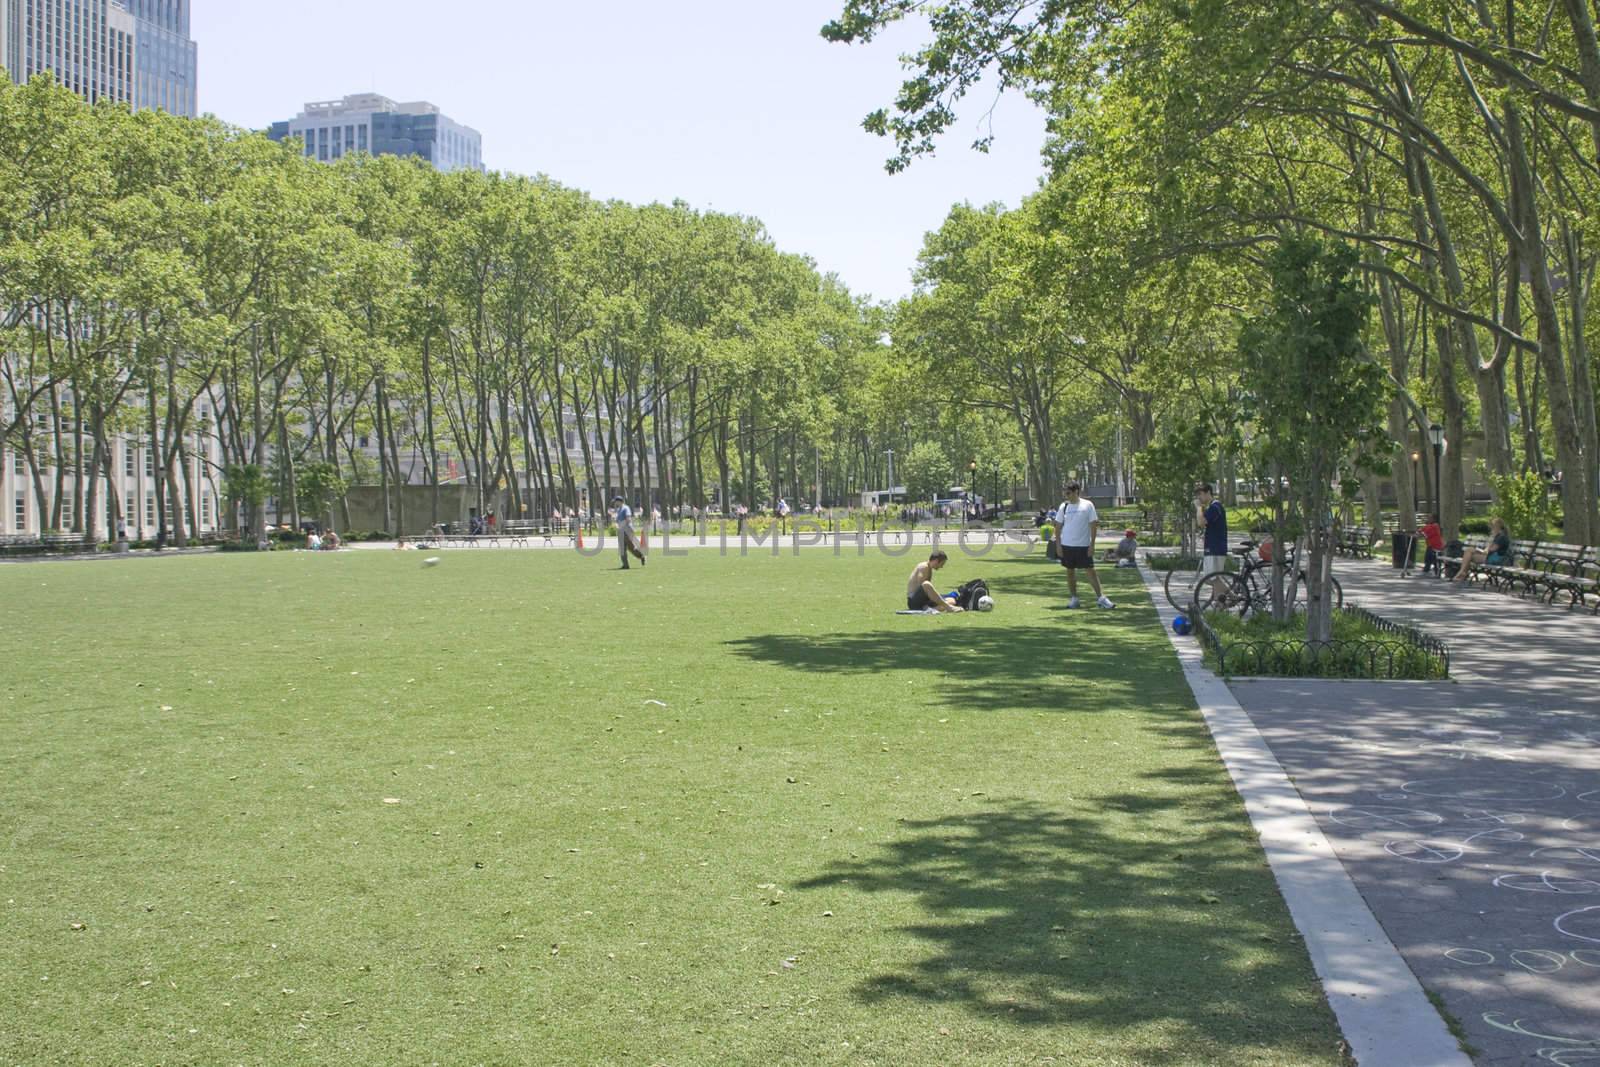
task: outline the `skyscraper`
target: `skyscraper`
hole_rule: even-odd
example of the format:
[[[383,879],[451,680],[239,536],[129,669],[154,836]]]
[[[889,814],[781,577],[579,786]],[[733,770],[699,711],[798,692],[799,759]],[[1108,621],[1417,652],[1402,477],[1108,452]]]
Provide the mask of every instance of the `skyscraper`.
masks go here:
[[[189,36],[190,0],[0,0],[0,61],[15,82],[23,82],[42,71],[52,71],[60,83],[92,102],[105,98],[124,101],[138,108],[155,108],[190,117],[198,113],[196,88],[197,46]]]
[[[293,136],[304,139],[306,156],[327,162],[354,151],[378,155],[415,156],[428,161],[438,170],[447,172],[465,168],[483,170],[480,133],[443,115],[437,106],[426,102],[398,103],[374,92],[347,96],[340,100],[307,103],[303,112],[294,119],[273,123],[267,135],[278,142]]]
[[[135,59],[134,101],[136,107],[162,110],[172,114],[192,117],[197,114],[197,46],[190,36],[190,18],[191,0],[120,0],[135,17],[138,26]]]

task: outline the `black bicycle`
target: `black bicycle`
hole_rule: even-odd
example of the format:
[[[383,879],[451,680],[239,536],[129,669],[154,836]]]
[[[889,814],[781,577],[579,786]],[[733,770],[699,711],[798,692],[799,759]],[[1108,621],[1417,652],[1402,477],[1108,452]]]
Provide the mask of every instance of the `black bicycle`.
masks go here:
[[[1241,559],[1240,570],[1218,572],[1201,576],[1194,584],[1190,603],[1191,611],[1204,613],[1215,612],[1232,612],[1245,616],[1254,611],[1270,611],[1272,604],[1270,575],[1273,564],[1270,558],[1263,558],[1259,551],[1260,542],[1244,541],[1232,552]],[[1290,606],[1309,603],[1309,578],[1305,571],[1297,567],[1292,552],[1284,565],[1295,578],[1285,589],[1285,597]],[[1331,594],[1335,610],[1343,606],[1342,587],[1336,578],[1331,580]]]

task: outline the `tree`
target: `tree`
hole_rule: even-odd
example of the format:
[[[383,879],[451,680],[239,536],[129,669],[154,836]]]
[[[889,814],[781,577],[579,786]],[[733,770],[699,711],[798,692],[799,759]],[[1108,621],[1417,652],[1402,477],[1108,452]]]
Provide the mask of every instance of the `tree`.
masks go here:
[[[270,484],[261,468],[252,464],[232,464],[225,469],[224,482],[224,494],[231,508],[243,507],[245,511],[244,521],[239,528],[240,539],[244,540],[246,533],[257,529],[257,517],[270,492]]]
[[[921,501],[932,500],[943,495],[953,483],[954,467],[940,446],[930,441],[917,442],[903,458],[899,471],[911,499]]]
[[[1355,275],[1358,260],[1353,247],[1298,236],[1282,242],[1269,259],[1272,287],[1270,309],[1249,321],[1240,332],[1239,348],[1248,389],[1243,401],[1247,417],[1253,424],[1260,459],[1271,486],[1288,482],[1276,514],[1277,544],[1303,543],[1308,579],[1307,640],[1326,643],[1332,636],[1331,568],[1335,538],[1331,522],[1334,486],[1341,473],[1384,439],[1383,407],[1388,397],[1383,370],[1369,355],[1361,338],[1374,300],[1362,290]],[[1274,609],[1282,621],[1284,610],[1281,588],[1284,554],[1274,556]]]
[[[333,502],[345,492],[346,484],[337,466],[330,462],[320,461],[302,465],[297,472],[297,491],[301,502],[307,513],[316,515],[331,523],[331,507]]]

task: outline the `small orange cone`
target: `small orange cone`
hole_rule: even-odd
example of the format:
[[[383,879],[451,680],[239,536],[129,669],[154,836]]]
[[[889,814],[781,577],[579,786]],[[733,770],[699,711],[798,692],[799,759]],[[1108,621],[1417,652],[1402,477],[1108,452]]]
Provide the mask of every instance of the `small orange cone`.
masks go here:
[[[583,533],[581,525],[577,527],[576,538],[576,546],[578,550],[583,550],[584,546],[583,541]]]

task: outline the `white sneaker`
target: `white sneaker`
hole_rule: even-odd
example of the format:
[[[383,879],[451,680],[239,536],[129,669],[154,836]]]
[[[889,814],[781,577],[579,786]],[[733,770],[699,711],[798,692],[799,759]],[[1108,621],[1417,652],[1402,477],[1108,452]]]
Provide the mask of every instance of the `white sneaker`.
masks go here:
[[[1070,609],[1075,609],[1080,607],[1079,597],[1073,595],[1069,600],[1067,607]]]
[[[1098,607],[1105,609],[1110,609],[1115,607],[1115,605],[1109,598],[1104,595],[1100,595],[1097,601]]]

